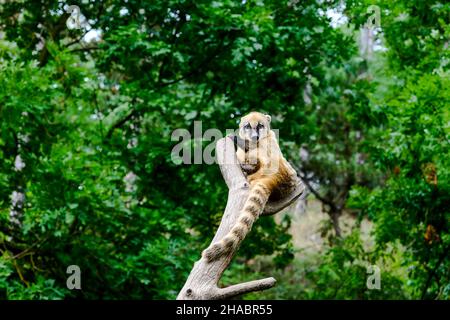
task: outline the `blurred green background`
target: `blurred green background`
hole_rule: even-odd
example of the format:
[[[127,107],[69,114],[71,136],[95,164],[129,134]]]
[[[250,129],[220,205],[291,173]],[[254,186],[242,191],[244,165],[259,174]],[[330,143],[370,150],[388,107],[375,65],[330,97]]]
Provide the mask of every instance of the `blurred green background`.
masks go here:
[[[450,3],[443,1],[401,0],[297,1],[253,0],[241,1],[2,1],[0,5],[0,299],[174,299],[202,250],[210,243],[226,204],[227,190],[217,165],[175,163],[171,160],[172,132],[181,127],[193,132],[194,121],[202,121],[203,128],[234,129],[240,116],[255,109],[272,115],[273,127],[280,130],[280,148],[311,190],[308,198],[276,216],[259,219],[222,279],[222,286],[273,275],[278,281],[276,288],[240,297],[248,299],[450,299],[450,189],[449,180],[450,62]],[[80,266],[82,290],[68,290],[66,284],[68,265]],[[370,264],[381,268],[381,288],[369,290],[366,284]],[[190,140],[189,145],[209,145],[210,141]]]

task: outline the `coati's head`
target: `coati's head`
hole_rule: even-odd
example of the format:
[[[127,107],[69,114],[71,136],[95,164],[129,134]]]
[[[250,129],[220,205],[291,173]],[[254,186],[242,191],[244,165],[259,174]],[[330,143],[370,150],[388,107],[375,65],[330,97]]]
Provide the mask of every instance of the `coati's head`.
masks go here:
[[[256,142],[263,139],[269,135],[270,131],[270,126],[271,116],[267,115],[257,112],[252,112],[247,115],[241,118],[239,126],[239,136],[243,139],[249,141]]]

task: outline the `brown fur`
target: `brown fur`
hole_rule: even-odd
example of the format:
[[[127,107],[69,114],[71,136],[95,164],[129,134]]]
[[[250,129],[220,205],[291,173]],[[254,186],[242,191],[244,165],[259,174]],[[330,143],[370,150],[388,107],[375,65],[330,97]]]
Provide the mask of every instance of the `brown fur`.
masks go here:
[[[224,238],[208,247],[202,254],[209,262],[216,260],[238,246],[245,236],[250,230],[253,224],[262,212],[268,200],[277,200],[281,198],[295,186],[296,178],[296,172],[285,159],[281,153],[274,132],[270,130],[270,116],[257,112],[253,112],[241,118],[239,134],[240,138],[249,142],[250,146],[248,150],[239,148],[237,152],[237,157],[244,171],[248,174],[247,179],[250,185],[250,192],[237,221],[230,231]],[[253,136],[258,132],[258,141],[251,140]]]

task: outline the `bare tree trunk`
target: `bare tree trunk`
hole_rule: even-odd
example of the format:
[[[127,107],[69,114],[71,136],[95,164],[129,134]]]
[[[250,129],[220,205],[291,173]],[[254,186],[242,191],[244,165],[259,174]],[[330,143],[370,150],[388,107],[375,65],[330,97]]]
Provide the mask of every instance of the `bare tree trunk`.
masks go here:
[[[335,233],[335,234],[337,238],[341,238],[342,234],[339,222],[339,217],[341,216],[341,212],[337,211],[333,211],[329,213],[331,214],[330,215]]]
[[[224,288],[219,288],[218,283],[224,271],[228,266],[236,252],[236,249],[214,261],[209,262],[203,257],[195,263],[185,284],[179,293],[177,300],[192,300],[225,299],[249,292],[262,290],[270,288],[274,286],[277,281],[272,277],[252,281],[234,285]],[[216,155],[224,179],[229,189],[227,205],[219,227],[211,243],[213,243],[223,238],[231,229],[235,223],[248,196],[249,190],[249,185],[242,172],[236,157],[234,143],[232,138],[226,137],[218,141],[216,147]],[[262,215],[270,215],[278,212],[292,203],[304,193],[304,185],[299,181],[296,188],[285,199],[275,202],[268,202]]]

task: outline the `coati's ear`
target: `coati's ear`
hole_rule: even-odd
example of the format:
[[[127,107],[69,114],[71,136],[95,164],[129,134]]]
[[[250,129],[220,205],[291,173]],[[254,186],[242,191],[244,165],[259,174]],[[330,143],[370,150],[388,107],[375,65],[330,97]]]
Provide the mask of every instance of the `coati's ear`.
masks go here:
[[[271,116],[269,115],[265,115],[269,123],[271,122]]]

